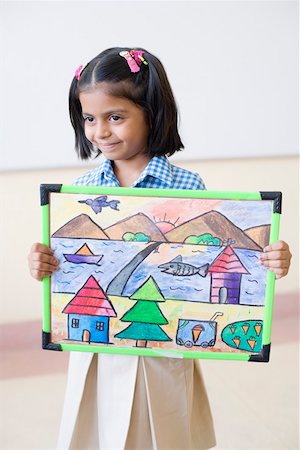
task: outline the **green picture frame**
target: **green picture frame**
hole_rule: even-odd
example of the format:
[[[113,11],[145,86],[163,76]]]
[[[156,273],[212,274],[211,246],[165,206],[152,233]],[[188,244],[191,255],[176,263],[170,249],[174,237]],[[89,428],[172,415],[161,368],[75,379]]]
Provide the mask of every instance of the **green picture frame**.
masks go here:
[[[60,351],[79,351],[147,356],[268,362],[270,353],[275,274],[259,264],[259,255],[264,246],[278,240],[282,198],[281,192],[237,192],[71,186],[60,184],[42,184],[40,188],[41,197],[43,244],[51,246],[60,262],[59,270],[43,280],[43,349]]]

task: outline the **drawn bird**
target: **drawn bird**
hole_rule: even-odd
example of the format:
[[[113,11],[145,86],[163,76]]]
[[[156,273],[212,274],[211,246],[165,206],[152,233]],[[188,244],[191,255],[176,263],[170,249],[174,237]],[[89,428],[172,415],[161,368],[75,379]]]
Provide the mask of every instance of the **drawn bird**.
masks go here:
[[[158,266],[164,273],[170,274],[174,276],[189,276],[197,274],[202,277],[206,276],[208,271],[209,265],[208,263],[203,265],[204,266],[197,267],[190,264],[183,263],[181,254],[169,262]]]
[[[112,209],[119,211],[118,206],[119,202],[118,200],[114,200],[107,202],[107,197],[108,196],[104,195],[98,197],[94,199],[80,200],[77,202],[86,204],[91,207],[96,214],[100,213],[104,207],[109,207]]]

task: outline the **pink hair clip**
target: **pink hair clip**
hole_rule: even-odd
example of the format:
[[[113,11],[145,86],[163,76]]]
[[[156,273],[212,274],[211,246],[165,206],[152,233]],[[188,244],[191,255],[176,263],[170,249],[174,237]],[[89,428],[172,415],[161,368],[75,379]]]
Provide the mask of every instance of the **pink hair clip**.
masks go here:
[[[131,72],[135,72],[135,73],[140,71],[140,66],[142,63],[148,66],[148,62],[143,58],[144,53],[143,51],[139,51],[131,50],[130,52],[126,51],[120,51],[119,55],[125,58],[130,68]]]
[[[140,71],[140,68],[138,64],[128,51],[122,51],[118,54],[121,56],[125,58],[130,68],[131,72],[133,72],[135,73]]]
[[[143,51],[139,51],[131,50],[130,54],[135,60],[138,64],[139,66],[142,63],[146,65],[148,65],[148,63],[143,57],[144,53]]]
[[[78,81],[80,77],[80,75],[83,69],[83,65],[81,65],[76,69],[75,74],[75,76]]]
[[[81,65],[76,69],[75,74],[76,79],[79,80],[82,73],[85,68],[87,67],[88,63],[87,64],[83,65],[85,66]]]

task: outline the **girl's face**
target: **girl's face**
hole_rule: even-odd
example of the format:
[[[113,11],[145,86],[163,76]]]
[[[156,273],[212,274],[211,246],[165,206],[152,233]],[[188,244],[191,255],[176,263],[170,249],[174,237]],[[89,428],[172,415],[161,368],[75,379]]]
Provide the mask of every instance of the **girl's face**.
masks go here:
[[[82,108],[82,113],[84,120],[84,124],[85,134],[88,140],[100,150],[106,158],[113,161],[124,160],[130,160],[143,157],[150,159],[144,154],[147,147],[148,129],[143,110],[127,99],[113,96],[106,93],[105,87],[105,83],[101,83],[96,88],[80,93],[79,98]]]

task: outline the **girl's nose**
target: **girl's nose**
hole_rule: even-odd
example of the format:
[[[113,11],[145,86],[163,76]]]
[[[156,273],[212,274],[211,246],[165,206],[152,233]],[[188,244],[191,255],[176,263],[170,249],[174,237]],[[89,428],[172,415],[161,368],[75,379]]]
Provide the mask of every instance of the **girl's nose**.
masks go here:
[[[95,130],[95,134],[94,136],[96,140],[100,140],[109,137],[111,133],[110,130],[109,124],[108,124],[104,122],[98,122],[98,123]]]

